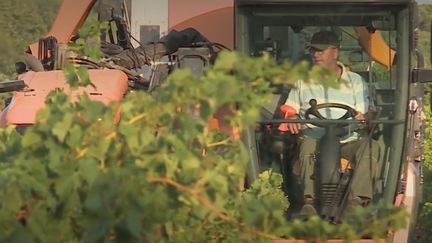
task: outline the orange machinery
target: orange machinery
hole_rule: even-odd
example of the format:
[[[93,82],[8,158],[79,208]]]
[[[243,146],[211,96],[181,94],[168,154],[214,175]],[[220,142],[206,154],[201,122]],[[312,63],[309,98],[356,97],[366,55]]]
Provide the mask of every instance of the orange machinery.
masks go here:
[[[33,124],[35,120],[37,111],[44,107],[46,98],[49,92],[56,90],[62,90],[66,93],[70,93],[73,101],[76,101],[78,97],[85,92],[89,95],[92,100],[99,101],[106,104],[120,100],[126,92],[128,88],[128,81],[127,77],[122,71],[105,69],[106,70],[89,70],[89,75],[95,87],[80,88],[72,91],[66,81],[64,73],[60,70],[41,72],[36,72],[30,71],[18,77],[25,82],[27,87],[19,91],[15,92],[9,105],[4,109],[0,115],[0,128],[10,124],[19,125],[26,125]]]
[[[203,1],[199,0],[129,0],[130,8],[134,9],[130,18],[130,28],[135,37],[142,36],[142,27],[149,26],[160,26],[160,35],[164,35],[170,30],[180,30],[192,26],[213,42],[221,43],[229,48],[234,48],[234,0]],[[28,58],[32,59],[31,63],[38,68],[33,68],[36,72],[25,74],[20,77],[29,87],[24,91],[20,91],[15,94],[9,107],[3,111],[0,117],[0,127],[9,124],[32,124],[37,110],[43,107],[43,101],[48,93],[54,89],[67,87],[64,77],[60,71],[44,71],[40,62],[42,58],[41,41],[29,45]],[[98,0],[63,0],[55,20],[46,38],[54,38],[57,44],[67,44],[82,25]],[[389,56],[388,47],[378,33],[370,34],[361,28],[356,28],[361,43],[365,50],[377,61],[389,67],[393,60],[394,52]],[[90,70],[92,81],[97,82],[105,77],[107,73],[116,72],[116,75],[110,76],[110,81],[98,86],[96,92],[101,92],[106,102],[120,99],[125,93],[118,93],[118,97],[105,96],[111,87],[126,92],[127,88],[127,79],[121,75],[121,71]],[[211,124],[223,130],[228,130],[217,120],[212,120]],[[158,11],[158,16],[152,18],[150,12]],[[89,93],[96,91],[85,89],[80,91]],[[114,81],[115,85],[107,84]],[[144,19],[142,15],[150,16]],[[120,79],[112,79],[116,76]],[[223,115],[227,112],[219,112]],[[38,95],[28,95],[32,93]]]
[[[9,125],[26,125],[34,123],[37,111],[44,107],[44,100],[49,92],[56,89],[70,90],[63,72],[59,70],[50,71],[43,68],[42,61],[46,57],[51,58],[51,52],[47,51],[46,46],[42,45],[43,41],[49,39],[54,40],[56,44],[67,44],[82,25],[91,11],[96,5],[97,0],[63,0],[53,24],[48,34],[37,42],[29,45],[29,50],[25,57],[27,64],[33,71],[20,75],[19,79],[24,81],[27,87],[14,93],[10,103],[0,114],[0,128]],[[143,12],[146,6],[151,5],[158,10],[163,10],[160,15],[167,16],[158,23],[150,23],[162,26],[160,34],[166,33],[168,30],[175,29],[179,30],[185,27],[193,27],[211,39],[229,47],[233,47],[233,0],[210,1],[188,0],[163,0],[159,1],[145,0],[130,0],[132,7],[140,8]],[[128,90],[128,79],[124,72],[117,70],[98,69],[96,70],[89,70],[91,79],[96,88],[82,88],[73,92],[72,96],[76,97],[84,92],[90,94],[90,98],[107,103],[120,100]],[[140,16],[131,16],[131,26],[142,26],[149,24],[149,20],[139,20]],[[219,127],[218,120],[213,120],[210,124]],[[167,27],[163,27],[164,23],[169,23]]]

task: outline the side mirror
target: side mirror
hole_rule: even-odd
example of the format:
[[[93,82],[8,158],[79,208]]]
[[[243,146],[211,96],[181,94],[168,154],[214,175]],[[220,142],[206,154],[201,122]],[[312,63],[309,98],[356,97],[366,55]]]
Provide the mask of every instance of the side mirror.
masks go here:
[[[26,86],[25,82],[22,80],[14,80],[12,81],[8,81],[0,82],[0,93],[10,92],[14,91],[18,91],[24,89]]]

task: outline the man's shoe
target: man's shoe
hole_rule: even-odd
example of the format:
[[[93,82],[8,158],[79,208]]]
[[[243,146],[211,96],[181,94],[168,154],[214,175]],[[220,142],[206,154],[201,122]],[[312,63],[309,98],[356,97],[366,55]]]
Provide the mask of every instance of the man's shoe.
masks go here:
[[[365,199],[358,196],[357,196],[348,201],[348,202],[342,214],[342,219],[347,219],[352,213],[354,208],[359,207],[364,207],[368,205],[369,201],[369,199]]]
[[[305,204],[301,209],[299,215],[304,218],[307,218],[312,216],[317,215],[317,212],[313,205],[309,204]]]
[[[304,219],[306,219],[312,216],[317,215],[317,212],[313,205],[313,198],[307,197],[305,199],[305,203],[302,207],[299,213],[299,216]]]
[[[351,209],[358,206],[362,206],[363,205],[363,201],[360,197],[356,196],[358,197],[355,197],[348,202],[347,208],[350,209]]]

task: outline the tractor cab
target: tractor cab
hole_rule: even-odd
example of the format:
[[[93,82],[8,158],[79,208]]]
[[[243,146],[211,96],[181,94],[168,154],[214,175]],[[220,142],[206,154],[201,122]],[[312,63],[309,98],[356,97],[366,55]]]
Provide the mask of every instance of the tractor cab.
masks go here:
[[[303,126],[313,125],[323,127],[327,135],[332,138],[316,152],[318,168],[314,173],[315,189],[318,199],[318,212],[331,221],[338,220],[349,197],[352,175],[356,173],[355,166],[344,166],[341,160],[339,146],[341,138],[335,130],[342,128],[348,133],[363,131],[362,136],[371,141],[379,150],[378,166],[373,181],[373,202],[384,201],[392,204],[396,202],[397,195],[403,191],[402,186],[407,156],[412,156],[411,162],[420,160],[408,148],[415,142],[414,134],[421,135],[421,122],[418,118],[422,108],[422,82],[426,81],[425,75],[413,75],[421,71],[410,68],[415,66],[413,39],[413,22],[414,4],[410,1],[324,1],[297,1],[283,0],[277,1],[237,0],[235,9],[236,49],[252,56],[259,56],[265,51],[279,62],[288,61],[295,63],[303,61],[312,61],[308,46],[314,33],[321,31],[331,31],[338,36],[340,43],[339,61],[347,68],[361,76],[367,91],[368,106],[366,120],[358,121],[347,116],[336,119],[330,119],[325,116],[325,108],[348,110],[352,108],[312,101],[309,116],[286,120],[280,109],[285,102],[292,86],[285,85],[275,90],[272,100],[262,106],[259,126],[249,130],[243,138],[250,150],[251,160],[249,179],[253,180],[261,170],[270,168],[281,173],[284,178],[283,188],[294,211],[303,203],[302,190],[298,182],[298,136],[279,128],[281,123],[299,123]],[[413,103],[417,105],[415,109],[407,105]],[[415,195],[419,188],[414,186]],[[424,79],[415,78],[420,76]]]

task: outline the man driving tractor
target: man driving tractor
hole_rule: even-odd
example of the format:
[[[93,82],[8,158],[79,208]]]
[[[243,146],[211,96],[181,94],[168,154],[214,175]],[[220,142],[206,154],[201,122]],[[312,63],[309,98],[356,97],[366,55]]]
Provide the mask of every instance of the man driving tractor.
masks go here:
[[[311,107],[310,103],[313,98],[317,104],[334,103],[346,105],[354,109],[352,119],[361,121],[365,120],[365,115],[368,109],[368,89],[367,85],[359,74],[350,71],[343,64],[338,61],[340,44],[338,36],[330,31],[321,31],[313,34],[309,48],[313,63],[334,72],[340,84],[338,88],[325,87],[323,84],[312,81],[308,82],[298,80],[289,94],[285,104],[295,109],[297,116],[292,118],[306,119],[305,113]],[[373,185],[379,153],[378,146],[372,143],[376,142],[363,136],[360,131],[345,129],[344,135],[339,135],[341,147],[341,160],[347,161],[348,165],[354,172],[351,178],[348,206],[361,205],[367,205],[373,197]],[[304,204],[300,211],[300,215],[310,215],[317,214],[316,208],[316,190],[317,178],[315,168],[320,149],[320,139],[325,133],[325,129],[308,123],[303,124],[297,123],[288,123],[287,128],[291,134],[300,134],[299,155],[299,176],[304,198]],[[340,119],[346,111],[334,107],[321,109],[320,114],[327,119]]]

